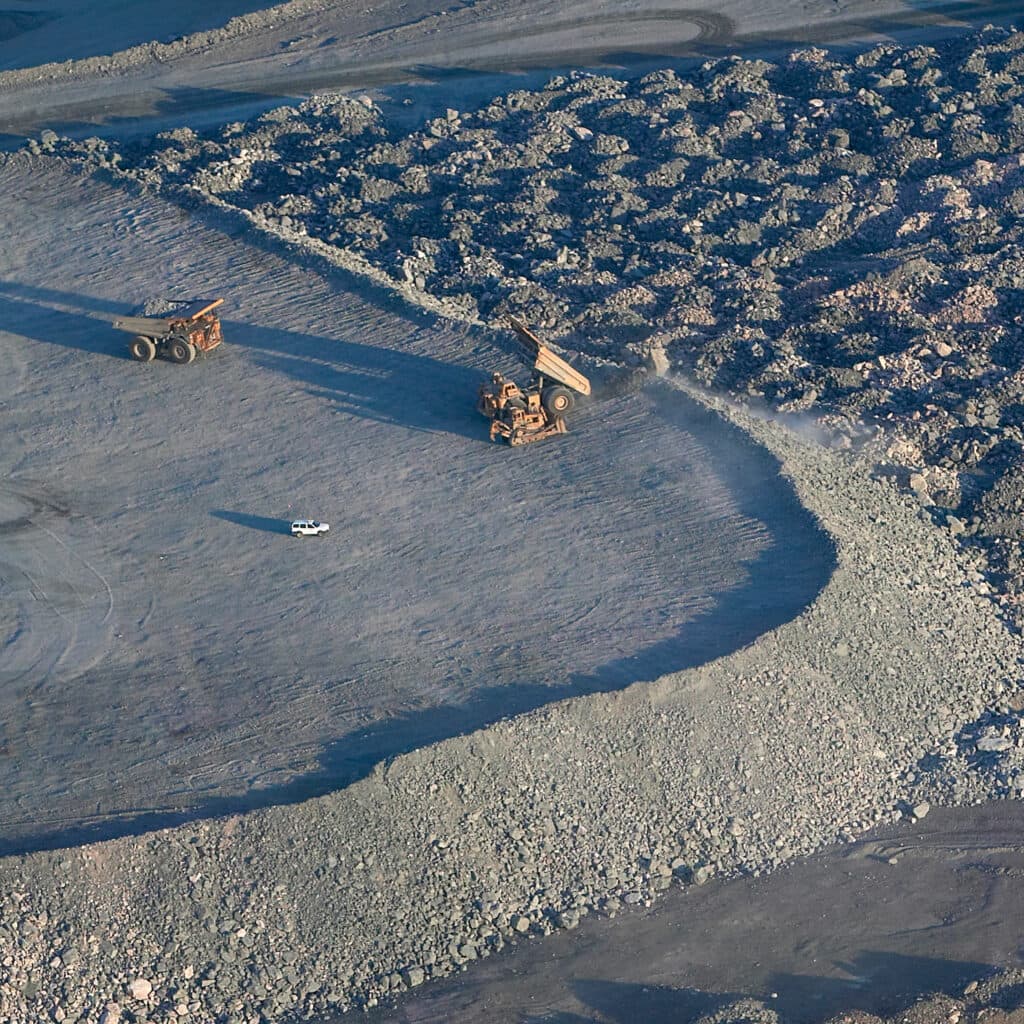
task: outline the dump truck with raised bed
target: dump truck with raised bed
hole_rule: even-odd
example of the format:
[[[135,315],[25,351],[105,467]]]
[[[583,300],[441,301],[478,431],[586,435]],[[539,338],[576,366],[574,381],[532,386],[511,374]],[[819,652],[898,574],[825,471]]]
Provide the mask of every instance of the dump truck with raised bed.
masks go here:
[[[495,372],[490,381],[480,386],[477,406],[480,413],[491,420],[490,437],[492,441],[503,438],[512,446],[530,443],[553,435],[567,432],[565,417],[575,405],[575,394],[589,395],[592,389],[589,380],[545,346],[523,321],[510,315],[508,321],[518,340],[522,351],[534,372],[529,383],[523,387]]]
[[[198,354],[207,354],[223,342],[220,320],[214,310],[224,302],[223,298],[211,299],[196,299],[176,306],[172,314],[162,318],[134,316],[113,321],[114,327],[134,335],[129,344],[129,351],[133,359],[147,363],[159,355],[179,364],[191,363]]]

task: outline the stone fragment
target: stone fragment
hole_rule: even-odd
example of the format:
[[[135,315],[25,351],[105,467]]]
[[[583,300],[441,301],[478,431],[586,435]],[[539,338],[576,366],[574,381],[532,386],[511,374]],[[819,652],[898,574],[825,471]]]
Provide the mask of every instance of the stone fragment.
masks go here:
[[[148,998],[153,990],[152,984],[147,978],[140,977],[133,980],[129,986],[129,992],[134,999],[142,1001]]]
[[[401,973],[402,979],[409,988],[417,987],[423,983],[425,979],[425,973],[422,967],[418,966],[412,966]]]
[[[115,1002],[109,1002],[100,1015],[98,1024],[120,1024],[121,1020],[121,1008],[119,1004]]]
[[[1002,752],[1007,750],[1012,746],[1012,742],[1010,738],[1001,736],[983,736],[976,743],[976,750],[983,752]]]

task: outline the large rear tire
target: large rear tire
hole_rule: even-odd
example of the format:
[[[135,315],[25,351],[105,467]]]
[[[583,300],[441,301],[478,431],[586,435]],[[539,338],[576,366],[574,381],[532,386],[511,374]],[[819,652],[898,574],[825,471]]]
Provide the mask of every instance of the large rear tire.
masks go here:
[[[129,351],[132,358],[141,362],[148,362],[154,359],[156,352],[156,346],[152,339],[148,337],[139,335],[133,338],[129,344]]]
[[[167,344],[167,351],[169,359],[173,362],[182,365],[192,362],[195,357],[195,349],[190,343],[180,338],[171,338]]]
[[[573,408],[574,400],[571,390],[561,386],[551,386],[543,390],[541,398],[542,404],[549,417],[553,420],[566,415]]]

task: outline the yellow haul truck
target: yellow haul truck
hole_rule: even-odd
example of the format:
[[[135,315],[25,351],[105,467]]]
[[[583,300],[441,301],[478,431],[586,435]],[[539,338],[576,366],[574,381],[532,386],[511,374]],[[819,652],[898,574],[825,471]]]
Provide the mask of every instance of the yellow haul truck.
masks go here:
[[[491,420],[490,437],[492,441],[503,437],[510,445],[522,445],[567,432],[565,417],[575,403],[575,394],[590,395],[591,387],[589,380],[546,347],[534,333],[518,318],[509,316],[509,322],[519,341],[522,350],[534,372],[529,383],[523,387],[495,372],[490,381],[480,386],[477,406],[480,413]]]

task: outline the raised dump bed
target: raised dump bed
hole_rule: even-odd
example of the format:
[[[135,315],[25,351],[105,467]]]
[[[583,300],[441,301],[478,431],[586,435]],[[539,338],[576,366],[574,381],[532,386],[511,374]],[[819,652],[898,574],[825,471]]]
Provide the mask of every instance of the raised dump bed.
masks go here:
[[[513,446],[534,442],[553,435],[567,432],[565,417],[575,403],[574,392],[586,396],[592,392],[589,380],[543,344],[523,321],[511,316],[507,319],[519,341],[519,346],[534,371],[530,381],[524,388],[497,373],[493,374],[490,382],[481,385],[478,396],[478,410],[491,420],[490,440],[504,439]]]

